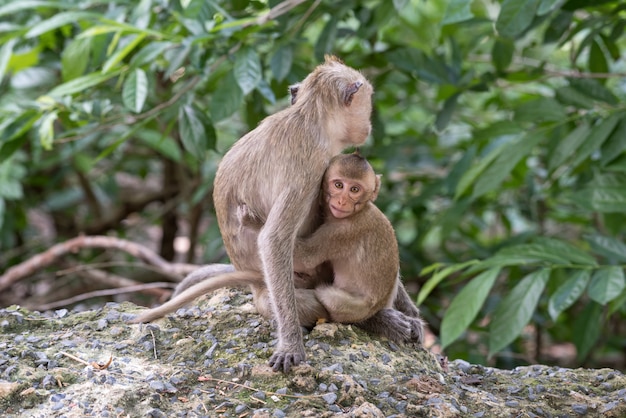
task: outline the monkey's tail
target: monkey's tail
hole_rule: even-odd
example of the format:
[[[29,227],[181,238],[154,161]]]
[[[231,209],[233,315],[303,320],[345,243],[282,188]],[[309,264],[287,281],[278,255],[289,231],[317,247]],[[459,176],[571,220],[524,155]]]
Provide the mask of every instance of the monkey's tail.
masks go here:
[[[235,271],[208,278],[184,290],[184,291],[162,305],[152,309],[147,310],[131,321],[133,323],[146,323],[162,317],[167,314],[175,311],[198,297],[223,287],[238,287],[250,285],[258,285],[263,284],[263,278],[262,273],[250,271]]]

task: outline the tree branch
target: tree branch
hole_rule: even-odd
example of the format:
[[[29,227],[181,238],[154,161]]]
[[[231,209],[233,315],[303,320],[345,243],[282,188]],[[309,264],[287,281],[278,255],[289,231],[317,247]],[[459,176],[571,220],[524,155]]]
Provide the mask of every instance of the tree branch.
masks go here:
[[[157,268],[160,273],[178,282],[190,271],[190,266],[186,264],[172,263],[166,261],[153,251],[142,245],[126,240],[114,237],[102,236],[80,236],[62,243],[56,244],[47,250],[32,257],[27,260],[8,269],[0,278],[0,291],[9,287],[14,283],[50,265],[68,253],[75,253],[84,248],[101,248],[121,250]]]
[[[172,287],[173,283],[163,282],[155,282],[153,283],[141,284],[112,289],[107,289],[94,291],[81,294],[70,298],[41,305],[37,305],[36,309],[42,311],[54,309],[79,302],[88,299],[97,297],[117,295],[125,293],[136,292],[144,292],[148,293],[148,291],[158,289],[165,287]]]

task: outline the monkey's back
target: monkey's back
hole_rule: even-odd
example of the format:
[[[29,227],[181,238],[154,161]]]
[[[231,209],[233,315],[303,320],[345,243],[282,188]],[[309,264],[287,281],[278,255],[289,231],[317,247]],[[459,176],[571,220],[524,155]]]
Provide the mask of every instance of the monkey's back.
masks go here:
[[[260,270],[257,247],[256,231],[242,231],[235,213],[235,208],[243,203],[261,220],[265,222],[275,202],[288,189],[295,204],[304,205],[308,210],[298,215],[305,218],[300,234],[310,233],[318,224],[317,191],[330,157],[330,152],[319,137],[319,132],[309,129],[303,115],[294,108],[288,108],[266,118],[253,130],[236,142],[223,158],[218,167],[214,184],[214,201],[218,222],[226,248],[232,263],[239,269],[251,269]]]

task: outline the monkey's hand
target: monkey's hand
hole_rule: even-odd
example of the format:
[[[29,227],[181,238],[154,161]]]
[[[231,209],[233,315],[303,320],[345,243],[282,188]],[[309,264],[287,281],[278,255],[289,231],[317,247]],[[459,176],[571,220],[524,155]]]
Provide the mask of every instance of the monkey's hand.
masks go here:
[[[281,370],[285,373],[289,372],[292,366],[296,366],[305,360],[306,356],[303,349],[300,351],[290,352],[279,350],[275,351],[272,355],[269,360],[269,364],[273,369],[275,371],[281,371]]]

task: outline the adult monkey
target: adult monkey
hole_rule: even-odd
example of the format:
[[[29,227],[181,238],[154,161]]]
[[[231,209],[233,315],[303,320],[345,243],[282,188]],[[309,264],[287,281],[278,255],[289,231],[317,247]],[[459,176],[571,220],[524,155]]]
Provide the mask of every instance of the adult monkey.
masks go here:
[[[297,314],[292,257],[296,236],[310,234],[318,224],[317,197],[323,174],[331,158],[347,147],[363,145],[370,132],[373,88],[361,73],[345,65],[337,57],[327,56],[324,62],[303,80],[297,92],[297,99],[293,105],[264,119],[255,129],[244,136],[226,153],[218,167],[214,184],[214,203],[219,226],[229,258],[238,271],[262,271],[267,287],[252,287],[257,309],[270,305],[277,322],[278,344],[269,361],[273,369],[286,371],[306,358]],[[244,204],[254,216],[265,221],[259,233],[251,229],[242,229],[236,208]]]
[[[274,369],[287,371],[305,359],[305,355],[297,307],[306,310],[324,309],[317,302],[312,289],[298,289],[296,305],[292,256],[296,235],[308,236],[319,224],[317,213],[317,197],[323,174],[331,158],[346,148],[363,144],[371,130],[370,120],[372,87],[360,73],[344,65],[336,57],[326,57],[325,63],[319,66],[293,91],[292,106],[267,118],[255,129],[240,139],[224,157],[217,171],[214,187],[214,200],[218,221],[227,252],[239,275],[251,272],[265,278],[265,286],[251,286],[257,310],[264,316],[277,318],[279,343],[269,362]],[[411,318],[395,310],[387,309],[367,320],[369,329],[396,333],[410,339],[412,331]],[[244,204],[252,216],[265,224],[260,231],[243,227],[236,210]],[[214,274],[231,270],[228,265],[202,267],[186,279],[187,284]],[[396,301],[396,307],[402,306],[408,312],[418,312],[402,286]]]

